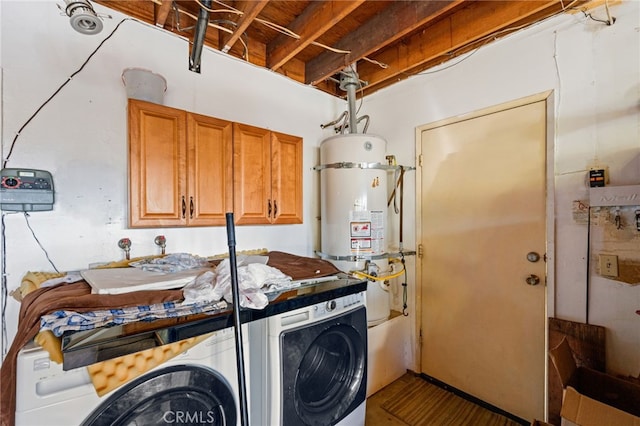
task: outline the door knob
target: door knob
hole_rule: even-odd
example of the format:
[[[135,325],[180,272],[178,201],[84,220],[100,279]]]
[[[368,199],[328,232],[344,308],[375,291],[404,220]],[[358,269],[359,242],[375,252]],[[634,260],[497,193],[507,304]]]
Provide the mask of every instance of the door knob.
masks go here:
[[[532,252],[527,253],[527,260],[530,262],[534,263],[540,260],[540,255],[537,253],[532,251]]]
[[[526,278],[526,283],[533,286],[538,284],[540,283],[540,279],[537,275],[531,274]]]

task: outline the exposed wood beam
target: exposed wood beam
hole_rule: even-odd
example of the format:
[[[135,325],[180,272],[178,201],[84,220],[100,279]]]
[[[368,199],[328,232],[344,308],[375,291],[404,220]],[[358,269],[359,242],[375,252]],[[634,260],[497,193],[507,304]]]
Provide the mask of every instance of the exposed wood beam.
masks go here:
[[[446,12],[460,4],[462,0],[440,0],[436,1],[394,1],[384,12],[379,14],[339,41],[334,47],[351,52],[347,54],[338,54],[330,52],[325,52],[307,63],[306,70],[306,83],[312,84],[325,79],[361,58],[399,39],[425,23]]]
[[[166,22],[168,16],[171,10],[173,0],[162,0],[160,4],[154,2],[155,16],[155,25],[158,27],[163,28]]]
[[[154,3],[150,1],[125,1],[103,0],[91,0],[94,2],[118,11],[132,17],[143,21],[153,25],[155,20],[154,17]]]
[[[227,53],[242,35],[267,4],[269,0],[254,0],[248,1],[239,2],[235,7],[244,13],[242,15],[237,23],[237,26],[233,33],[229,36],[223,36],[222,40],[224,44],[222,48],[223,52]]]
[[[533,1],[507,1],[475,2],[417,34],[374,57],[374,59],[389,66],[384,69],[375,65],[364,62],[357,67],[361,79],[370,82],[363,88],[364,93],[370,93],[398,81],[453,58],[453,51],[458,55],[484,45],[487,41],[486,37],[493,34],[497,38],[509,34],[509,28],[516,32],[520,26],[533,23],[562,11],[563,7],[560,0]],[[579,0],[573,5],[577,7],[588,0]],[[461,50],[463,46],[469,46],[465,50]]]
[[[301,37],[298,39],[282,34],[275,38],[267,47],[267,67],[275,71],[323,34],[328,31],[341,20],[366,1],[364,0],[350,1],[338,0],[340,1],[315,1],[310,4],[299,17],[294,20],[287,28]]]

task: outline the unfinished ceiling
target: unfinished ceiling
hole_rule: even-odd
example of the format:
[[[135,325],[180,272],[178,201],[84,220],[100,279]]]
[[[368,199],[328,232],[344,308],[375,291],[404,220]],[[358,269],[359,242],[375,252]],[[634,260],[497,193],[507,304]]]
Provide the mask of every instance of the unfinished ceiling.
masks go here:
[[[414,1],[384,0],[343,0],[329,1],[265,0],[233,1],[203,0],[176,1],[168,0],[94,0],[100,4],[189,39],[191,51],[198,37],[204,45],[281,74],[301,83],[310,85],[336,96],[344,97],[345,93],[339,86],[341,71],[354,65],[362,84],[358,96],[369,94],[555,14],[573,12],[590,2],[586,0],[516,0],[504,1],[482,0],[418,0]],[[197,30],[202,27],[202,39]]]

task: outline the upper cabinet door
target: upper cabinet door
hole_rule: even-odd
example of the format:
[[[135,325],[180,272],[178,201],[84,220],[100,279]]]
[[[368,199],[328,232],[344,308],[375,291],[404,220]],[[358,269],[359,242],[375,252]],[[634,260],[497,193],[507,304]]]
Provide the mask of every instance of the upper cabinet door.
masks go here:
[[[270,134],[268,130],[234,122],[233,129],[233,152],[234,220],[237,225],[250,224],[267,224],[271,223],[270,217],[273,213],[273,202],[271,198],[271,146]]]
[[[272,175],[272,199],[273,204],[272,223],[279,224],[303,224],[303,203],[302,196],[303,192],[302,181],[303,142],[302,138],[275,132],[271,132]]]
[[[256,127],[215,118],[138,100],[129,100],[129,227],[221,226],[226,224],[226,213],[233,212],[236,225],[293,224],[302,223],[302,155],[303,144],[301,138]]]
[[[186,160],[186,111],[137,100],[129,100],[129,223],[131,227],[181,226],[187,224],[186,176],[185,172]]]
[[[188,112],[187,117],[187,155],[188,185],[187,215],[189,225],[198,226],[207,226],[226,225],[226,213],[233,211],[233,176],[232,172],[233,150],[233,127],[231,122]]]

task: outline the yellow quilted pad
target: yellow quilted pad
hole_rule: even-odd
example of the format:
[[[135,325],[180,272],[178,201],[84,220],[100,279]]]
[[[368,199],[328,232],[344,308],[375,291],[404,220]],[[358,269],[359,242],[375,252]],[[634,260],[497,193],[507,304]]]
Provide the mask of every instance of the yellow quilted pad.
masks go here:
[[[87,367],[90,376],[95,389],[98,395],[102,396],[157,366],[194,346],[204,340],[212,333],[192,338],[131,354],[93,364]]]
[[[18,292],[13,293],[13,295],[18,301],[22,301],[22,300],[26,295],[40,287],[42,283],[50,279],[63,277],[67,273],[51,272],[38,272],[28,271],[22,279],[20,287]]]
[[[260,248],[258,249],[252,249],[236,251],[236,255],[245,255],[250,256],[261,255],[265,255],[270,251],[265,248]],[[218,254],[208,257],[209,260],[215,260],[227,258],[229,257],[229,253],[227,252]]]
[[[52,331],[48,330],[44,330],[46,331],[41,331],[34,337],[34,341],[47,351],[50,359],[56,363],[61,364],[63,361],[63,356],[61,348],[61,339],[55,336]]]

